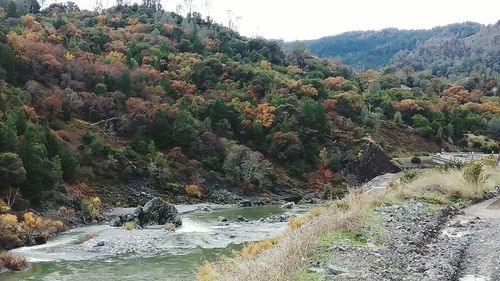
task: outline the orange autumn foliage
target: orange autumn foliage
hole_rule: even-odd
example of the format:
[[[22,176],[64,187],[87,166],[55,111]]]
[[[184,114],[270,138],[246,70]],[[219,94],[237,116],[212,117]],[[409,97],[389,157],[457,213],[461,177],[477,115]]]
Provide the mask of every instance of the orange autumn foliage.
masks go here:
[[[337,77],[329,77],[324,80],[324,84],[328,89],[335,90],[339,90],[342,86],[346,85],[349,81],[343,77],[339,76],[335,76]]]
[[[442,96],[445,97],[453,98],[460,102],[460,103],[464,104],[469,102],[478,101],[479,99],[482,95],[482,91],[476,89],[471,92],[470,92],[462,86],[458,85],[453,85],[455,86],[451,86],[448,90],[443,91]]]
[[[274,117],[274,113],[276,109],[275,107],[270,105],[267,103],[262,103],[257,106],[256,111],[257,115],[256,118],[261,124],[264,128],[269,128],[272,126]]]
[[[179,97],[180,96],[193,95],[196,91],[196,86],[188,83],[184,81],[178,80],[173,80],[171,84],[171,87],[175,90]]]
[[[405,99],[403,100],[394,102],[393,105],[393,106],[397,111],[406,112],[414,112],[418,111],[422,109],[416,102],[415,100],[409,99]]]
[[[305,95],[312,97],[314,97],[318,95],[318,91],[313,85],[307,84],[309,85],[302,85],[300,88],[300,92]]]

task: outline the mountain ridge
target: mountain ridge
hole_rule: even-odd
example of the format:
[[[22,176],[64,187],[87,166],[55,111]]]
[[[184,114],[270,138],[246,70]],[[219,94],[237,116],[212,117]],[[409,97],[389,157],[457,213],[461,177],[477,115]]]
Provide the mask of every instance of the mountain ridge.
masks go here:
[[[411,60],[418,56],[412,54],[420,52],[421,48],[429,47],[432,43],[436,44],[455,40],[467,42],[469,38],[481,33],[482,37],[479,41],[488,45],[493,45],[500,31],[499,23],[485,25],[473,22],[458,23],[435,27],[431,29],[406,29],[388,28],[380,30],[358,31],[351,31],[332,36],[328,36],[315,40],[288,42],[284,43],[284,49],[289,50],[292,45],[298,42],[306,45],[313,54],[323,58],[335,58],[356,69],[363,70],[371,68],[379,69],[388,66],[412,66],[420,70],[432,69],[430,63],[420,64],[413,64]],[[477,49],[485,45],[479,46],[472,44],[467,45]],[[436,60],[432,56],[429,61]],[[435,51],[431,54],[438,56]]]

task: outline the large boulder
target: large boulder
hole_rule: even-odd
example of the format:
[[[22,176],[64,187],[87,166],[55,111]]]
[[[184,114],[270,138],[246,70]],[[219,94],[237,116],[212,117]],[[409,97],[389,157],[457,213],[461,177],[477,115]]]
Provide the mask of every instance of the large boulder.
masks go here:
[[[368,181],[380,175],[398,172],[401,170],[392,162],[392,158],[376,143],[369,139],[365,144],[360,155],[349,164],[347,174],[349,174],[354,183],[360,184]]]
[[[182,226],[182,221],[179,215],[178,211],[175,206],[166,202],[160,198],[156,197],[151,200],[144,205],[143,210],[143,220],[148,224],[154,224],[163,225],[167,223],[171,223],[177,226]]]
[[[182,221],[178,211],[175,206],[166,202],[160,198],[156,197],[151,200],[147,202],[144,206],[140,206],[135,209],[133,213],[120,215],[112,222],[112,226],[120,227],[127,222],[133,222],[138,226],[143,227],[146,225],[164,225],[167,223],[171,223],[178,227],[182,225]]]

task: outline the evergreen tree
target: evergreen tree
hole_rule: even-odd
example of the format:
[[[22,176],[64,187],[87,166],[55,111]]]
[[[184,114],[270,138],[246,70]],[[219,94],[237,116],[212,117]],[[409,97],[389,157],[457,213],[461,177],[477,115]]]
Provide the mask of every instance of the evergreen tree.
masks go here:
[[[393,121],[400,126],[403,126],[404,125],[404,121],[403,121],[401,112],[399,111],[398,111],[394,114]]]
[[[6,10],[6,16],[9,18],[14,18],[18,17],[17,5],[16,4],[14,1],[10,1],[7,3]]]
[[[8,114],[6,122],[0,122],[0,152],[8,152],[6,151],[15,152],[17,149],[17,134],[14,117],[12,114]]]
[[[6,75],[5,79],[10,83],[15,84],[16,82],[16,57],[8,44],[0,44],[0,66],[5,70],[6,74]]]
[[[48,154],[46,148],[43,143],[43,137],[38,126],[29,122],[23,135],[23,141],[19,149],[20,155],[27,173],[27,179],[21,189],[24,196],[36,202],[41,199],[43,191],[52,189],[60,180],[62,176],[60,159],[57,157],[51,160],[48,158]]]

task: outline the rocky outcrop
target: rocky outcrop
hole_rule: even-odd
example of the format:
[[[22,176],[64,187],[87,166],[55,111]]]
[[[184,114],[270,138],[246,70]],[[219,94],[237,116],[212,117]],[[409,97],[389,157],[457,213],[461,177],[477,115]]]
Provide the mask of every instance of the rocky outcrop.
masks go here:
[[[344,172],[354,183],[358,184],[363,183],[383,174],[399,172],[401,170],[392,162],[392,158],[377,144],[369,139],[358,156],[347,168]]]
[[[167,223],[172,223],[177,227],[182,225],[182,221],[178,212],[175,206],[166,202],[160,198],[156,197],[151,200],[147,202],[144,206],[140,206],[135,209],[133,213],[119,215],[112,223],[113,226],[119,227],[128,222],[132,222],[136,225],[142,227],[146,225],[163,225]]]

